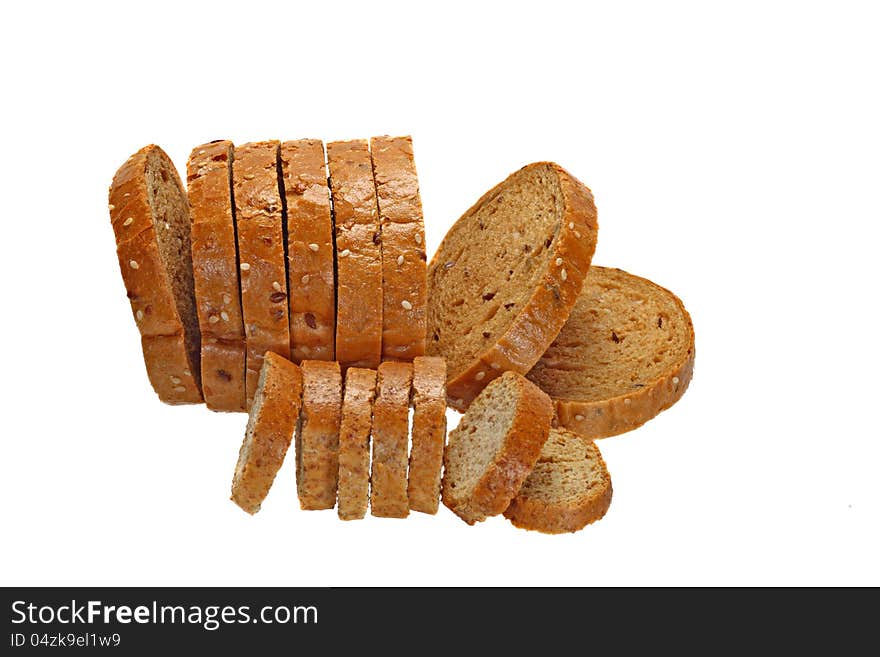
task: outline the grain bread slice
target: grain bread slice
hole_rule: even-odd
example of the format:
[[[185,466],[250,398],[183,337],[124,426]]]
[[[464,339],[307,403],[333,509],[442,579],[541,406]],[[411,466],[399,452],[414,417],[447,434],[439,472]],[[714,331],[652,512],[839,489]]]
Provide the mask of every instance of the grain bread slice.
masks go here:
[[[413,414],[407,491],[410,510],[433,514],[438,511],[444,447],[446,440],[446,362],[442,357],[415,357],[413,364]]]
[[[337,510],[339,518],[343,520],[361,519],[365,516],[369,502],[370,460],[370,440],[373,406],[376,394],[376,371],[362,368],[348,368],[345,377],[345,386],[339,440],[339,467],[337,501]]]
[[[409,514],[409,504],[407,494],[407,466],[409,427],[409,411],[413,373],[412,363],[385,361],[378,367],[377,390],[373,413],[372,439],[371,486],[370,503],[372,516],[402,518]]]
[[[617,435],[636,428],[676,402],[684,393],[692,377],[695,353],[694,331],[690,317],[681,301],[671,292],[647,280],[616,269],[592,266],[583,289],[567,322],[558,336],[527,376],[554,399],[558,424],[591,439]]]
[[[611,478],[600,452],[594,443],[567,430],[553,428],[537,462],[516,496],[504,512],[504,516],[519,528],[554,534],[577,531],[603,517],[610,506],[612,495]]]
[[[515,496],[536,462],[549,434],[553,410],[551,400],[536,386],[515,372],[506,372],[488,385],[472,403],[456,428],[450,432],[444,458],[444,472],[442,484],[442,502],[467,523],[472,524],[503,512]]]
[[[252,514],[258,511],[270,488],[288,450],[300,410],[303,383],[300,367],[269,351],[264,359],[249,416],[245,437],[240,450],[232,485],[232,500],[244,510]]]
[[[280,150],[280,159],[287,214],[287,243],[291,354],[293,361],[298,362],[306,359],[319,360],[334,360],[336,297],[332,216],[323,142],[314,138],[282,142]]]
[[[383,136],[371,138],[370,146],[381,227],[383,297],[382,360],[410,360],[425,353],[426,313],[427,296],[426,281],[425,229],[411,136],[396,137]]]
[[[303,361],[301,367],[303,378],[303,399],[300,419],[296,428],[297,491],[301,508],[307,510],[332,509],[336,502],[338,471],[338,455],[342,400],[342,382],[339,364],[332,361]]]
[[[228,140],[218,140],[193,148],[187,163],[187,187],[192,219],[192,254],[195,296],[201,334],[201,377],[203,394],[208,408],[220,411],[246,411],[245,390],[245,339],[241,309],[234,210],[232,198],[232,173],[234,145]]]
[[[233,183],[236,213],[240,279],[241,301],[246,339],[246,403],[250,407],[265,352],[271,351],[287,358],[290,354],[286,272],[283,227],[283,207],[279,189],[278,157],[279,141],[265,141],[248,143],[234,148]]]
[[[191,247],[191,223],[187,198],[175,167],[165,152],[157,145],[149,145],[132,155],[116,172],[109,190],[109,211],[115,238],[120,269],[135,320],[139,330],[148,377],[160,400],[170,404],[198,403],[202,401],[200,374],[200,334],[194,294]]]
[[[428,354],[447,357],[449,405],[464,410],[486,384],[506,370],[526,374],[558,334],[576,300],[594,252],[597,235],[596,210],[590,190],[555,163],[539,162],[520,169],[487,193],[455,223],[445,237],[428,268]]]
[[[381,236],[369,148],[365,140],[327,143],[327,154],[333,205],[337,275],[337,288],[336,357],[343,369],[351,366],[376,368],[381,360],[382,326],[382,297]]]

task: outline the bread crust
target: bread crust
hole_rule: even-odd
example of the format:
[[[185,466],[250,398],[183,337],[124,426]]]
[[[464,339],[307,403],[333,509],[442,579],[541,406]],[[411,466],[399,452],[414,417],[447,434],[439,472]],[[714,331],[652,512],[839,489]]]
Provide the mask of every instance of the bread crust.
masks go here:
[[[371,479],[370,507],[372,515],[381,517],[404,518],[409,514],[409,503],[407,495],[407,461],[409,430],[409,410],[413,372],[412,363],[385,361],[378,368],[376,400],[373,411]]]
[[[523,374],[530,370],[562,328],[580,292],[595,249],[598,231],[597,214],[591,190],[560,166],[551,162],[537,162],[522,168],[550,167],[558,177],[562,196],[563,210],[559,233],[554,242],[553,252],[546,272],[524,306],[502,336],[461,372],[449,374],[447,385],[448,404],[462,413],[486,385],[507,370]],[[509,177],[481,197],[455,224],[460,226],[485,203],[496,196],[508,183]],[[429,278],[436,268],[443,265],[443,253],[447,234],[428,266]]]
[[[338,457],[342,402],[342,381],[339,363],[331,361],[302,361],[301,366],[303,378],[303,398],[300,418],[296,432],[297,491],[301,509],[308,510],[332,509],[336,501],[339,464]]]
[[[349,368],[346,373],[342,415],[339,437],[339,470],[337,500],[338,517],[343,520],[361,519],[365,516],[369,503],[370,459],[370,437],[372,422],[372,411],[376,393],[376,371],[362,368]]]
[[[333,206],[337,272],[337,294],[336,357],[343,369],[350,366],[376,368],[381,360],[382,326],[382,299],[381,236],[369,148],[365,139],[343,142],[331,142],[326,145]]]
[[[192,219],[192,252],[196,305],[202,337],[201,362],[201,375],[204,398],[209,409],[220,411],[246,411],[245,386],[245,340],[241,308],[235,224],[231,186],[231,174],[234,145],[226,139],[195,146],[190,155],[187,164],[188,195]]]
[[[279,145],[277,141],[250,142],[235,148],[233,171],[234,195],[237,221],[241,301],[246,339],[246,402],[249,409],[255,391],[264,354],[271,351],[286,358],[290,356],[287,285],[284,246],[282,205],[278,182],[277,160]]]
[[[288,290],[290,290],[289,317],[292,361],[299,362],[306,359],[319,360],[335,360],[336,298],[333,227],[329,189],[323,142],[315,139],[303,139],[281,143],[280,157],[287,212]]]
[[[146,176],[147,161],[150,156],[157,156],[165,160],[183,199],[185,194],[170,158],[157,145],[148,145],[131,156],[116,172],[109,190],[109,211],[116,242],[119,265],[133,315],[141,337],[143,354],[149,380],[161,401],[171,404],[201,403],[202,399],[199,377],[199,363],[190,359],[184,335],[185,329],[174,299],[171,282],[160,257],[149,199]]]
[[[413,418],[411,434],[412,440],[410,455],[407,492],[410,510],[436,515],[439,505],[441,476],[446,435],[446,360],[441,357],[416,357],[413,362]]]
[[[512,424],[497,454],[477,483],[469,497],[457,499],[449,475],[449,448],[444,455],[445,470],[442,485],[442,502],[452,511],[470,525],[501,513],[506,509],[531,471],[549,434],[553,410],[550,398],[535,385],[517,373],[507,372],[501,376],[514,380],[518,390],[518,398]],[[455,439],[450,433],[450,440]]]
[[[410,360],[425,353],[427,287],[426,274],[425,229],[411,136],[397,137],[381,136],[371,138],[370,145],[381,227],[383,301],[382,360]]]
[[[247,436],[239,454],[239,461],[233,481],[231,499],[245,511],[252,514],[258,511],[270,488],[288,450],[300,410],[303,383],[300,367],[271,352],[266,354],[263,366],[266,370],[262,388],[263,402],[258,410],[258,415],[249,419],[249,427],[253,422],[253,436],[250,451],[246,454]]]

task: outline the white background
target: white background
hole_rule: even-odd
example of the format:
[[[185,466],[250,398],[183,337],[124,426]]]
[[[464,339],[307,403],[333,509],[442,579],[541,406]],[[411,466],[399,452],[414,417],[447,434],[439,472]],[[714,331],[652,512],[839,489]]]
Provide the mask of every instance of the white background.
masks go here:
[[[4,3],[0,23],[2,67],[2,316],[3,372],[0,582],[5,585],[315,585],[880,584],[877,298],[880,159],[879,20],[870,3],[559,3],[324,3],[184,3]],[[116,166],[147,142],[161,144],[182,169],[191,146],[212,139],[355,138],[388,133],[414,135],[431,255],[451,223],[485,190],[528,161],[554,159],[592,187],[600,213],[599,243],[594,262],[648,277],[680,294],[692,314],[697,334],[696,373],[690,389],[678,405],[630,435],[600,442],[614,481],[614,500],[606,519],[573,535],[547,536],[515,529],[501,517],[470,528],[442,507],[437,516],[341,523],[334,512],[301,512],[295,499],[292,464],[287,462],[260,514],[250,518],[227,499],[246,417],[160,404],[148,384],[116,260],[105,195]]]

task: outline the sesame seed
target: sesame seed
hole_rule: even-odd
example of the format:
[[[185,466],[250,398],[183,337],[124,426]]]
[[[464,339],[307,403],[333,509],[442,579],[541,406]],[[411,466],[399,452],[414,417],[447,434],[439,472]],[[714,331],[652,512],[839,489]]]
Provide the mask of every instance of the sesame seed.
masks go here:
[[[475,380],[480,381],[484,379],[487,372],[483,371],[479,371],[475,376]]]
[[[209,322],[213,324],[219,322],[219,317],[216,315],[210,315],[208,319]]]
[[[137,261],[135,260],[131,260],[130,263],[129,262],[131,268],[136,270],[139,269],[139,265]]]
[[[177,376],[171,375],[170,378],[171,382],[175,385],[179,385],[181,383],[181,379]]]
[[[222,296],[222,300],[224,305],[229,305],[231,302],[232,298],[230,294],[226,293],[225,292]]]
[[[401,305],[404,309],[408,310],[412,310],[413,307],[410,301],[406,300],[401,300]]]
[[[129,226],[134,222],[134,218],[133,217],[129,217],[124,220],[123,225],[125,227]]]
[[[342,257],[348,257],[350,254],[351,253],[349,249],[344,249],[344,250],[340,252],[339,256]]]
[[[273,281],[272,286],[274,290],[279,292],[282,291],[282,287],[280,283],[276,281]]]
[[[308,274],[306,274],[302,276],[301,281],[302,284],[305,285],[309,283],[310,277]]]
[[[624,400],[624,404],[628,405],[632,403],[632,400],[628,398],[627,398],[625,399]]]
[[[254,179],[255,175],[256,174],[251,173],[247,173],[243,176],[245,180],[250,180]]]
[[[574,419],[577,421],[582,421],[585,419],[583,415],[579,414],[576,414]]]
[[[674,385],[677,385],[680,381],[679,377],[673,377],[672,381]]]
[[[494,363],[494,362],[490,364],[490,367],[493,369],[500,369],[500,365],[498,363]]]
[[[561,266],[563,263],[563,259],[561,258],[557,258],[555,261],[556,266]]]
[[[171,226],[169,222],[164,222],[164,227],[166,230],[170,230]]]
[[[245,262],[240,264],[240,269],[243,271],[248,271],[250,268],[250,264]]]
[[[111,204],[109,204],[109,211],[111,211],[115,210],[115,205]]]
[[[314,243],[310,243],[308,246],[309,249],[314,252],[317,252],[319,248],[318,244]]]
[[[176,392],[177,392],[181,393],[186,391],[186,388],[183,386],[177,386],[172,389]]]
[[[579,239],[581,238],[581,234],[579,231],[575,230],[574,233],[575,237]]]
[[[220,314],[220,315],[224,322],[225,321],[229,321],[229,316],[227,312],[226,311],[222,311]]]
[[[415,243],[420,245],[422,242],[422,237],[420,233],[416,233],[414,236]]]
[[[137,321],[141,321],[143,319],[144,315],[143,311],[139,309],[136,312],[136,319]]]
[[[569,229],[573,230],[575,226],[576,225],[572,222],[571,221],[568,225]]]
[[[403,255],[399,255],[397,259],[397,264],[398,266],[402,266],[404,263],[404,257]]]
[[[400,352],[404,352],[409,348],[405,345],[400,345],[396,347],[396,351]]]
[[[464,400],[462,398],[458,398],[453,400],[456,405],[461,406],[464,404]]]
[[[123,197],[124,196],[125,197],[129,197],[130,195],[130,193],[124,193]]]
[[[182,371],[185,376],[190,376],[192,375],[190,370],[186,369]]]
[[[563,267],[560,272],[560,276],[562,280],[563,281],[567,280],[567,272]]]
[[[198,151],[199,156],[200,155],[202,155],[206,153],[206,150],[202,149]]]
[[[301,353],[305,354],[309,354],[310,352],[310,347],[307,345],[300,345],[300,349]]]

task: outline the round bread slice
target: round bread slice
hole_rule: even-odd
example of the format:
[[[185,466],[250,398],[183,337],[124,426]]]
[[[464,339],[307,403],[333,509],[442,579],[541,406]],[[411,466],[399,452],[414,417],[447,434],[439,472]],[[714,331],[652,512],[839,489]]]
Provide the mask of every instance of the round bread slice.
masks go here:
[[[447,357],[449,405],[463,411],[486,384],[506,370],[526,374],[558,334],[578,296],[595,248],[597,236],[596,211],[591,191],[555,163],[541,162],[526,166],[485,194],[448,232],[428,267],[428,289],[427,354]]]
[[[365,516],[369,502],[370,460],[370,438],[373,404],[376,393],[376,371],[362,368],[348,368],[345,377],[345,386],[339,440],[339,470],[337,500],[337,510],[339,518],[343,520],[361,519]]]
[[[200,374],[200,333],[195,301],[191,247],[191,222],[187,198],[174,164],[160,147],[150,144],[132,155],[116,172],[109,191],[109,211],[116,242],[118,261],[133,315],[139,330],[148,378],[161,401],[171,404],[198,403],[202,401]]]
[[[371,514],[378,517],[403,518],[409,514],[409,504],[407,494],[407,464],[409,433],[409,412],[413,374],[413,367],[411,363],[387,361],[379,365],[376,398],[373,411],[371,479],[371,493],[370,498]]]
[[[336,501],[339,464],[338,457],[342,399],[342,382],[339,363],[330,361],[303,361],[301,367],[303,378],[303,398],[301,415],[296,432],[297,491],[301,508],[305,510],[333,509]]]
[[[504,514],[516,527],[552,534],[577,531],[603,517],[609,508],[612,496],[611,479],[600,452],[593,442],[585,439],[570,431],[553,428],[533,469]]]
[[[269,351],[264,359],[249,416],[245,437],[240,450],[232,485],[232,500],[246,512],[253,514],[258,511],[270,488],[288,450],[300,411],[302,390],[302,375],[298,366]]]
[[[234,147],[231,141],[219,140],[194,147],[187,162],[188,195],[192,218],[192,250],[195,296],[202,339],[201,358],[201,378],[204,397],[208,408],[219,411],[246,411],[245,388],[245,338],[241,309],[234,211],[232,199],[232,163]]]
[[[436,515],[439,505],[441,476],[447,424],[446,419],[446,360],[439,357],[416,357],[413,362],[413,417],[411,434],[412,442],[410,454],[407,492],[410,510]]]
[[[527,376],[554,399],[558,425],[566,427],[590,439],[616,435],[635,429],[675,403],[685,392],[693,373],[695,351],[694,332],[690,317],[681,301],[671,292],[647,280],[616,269],[594,266],[590,270],[582,292],[566,324],[558,336]]]
[[[450,433],[444,459],[445,468],[442,485],[442,502],[466,522],[472,524],[503,512],[515,496],[536,462],[549,434],[553,411],[551,401],[548,396],[522,376],[513,372],[507,372],[492,381],[472,403],[456,428]]]

